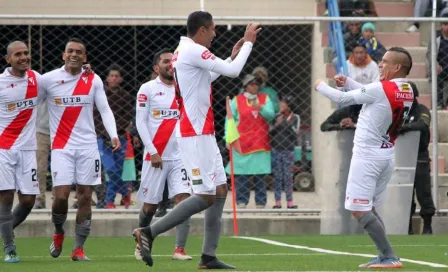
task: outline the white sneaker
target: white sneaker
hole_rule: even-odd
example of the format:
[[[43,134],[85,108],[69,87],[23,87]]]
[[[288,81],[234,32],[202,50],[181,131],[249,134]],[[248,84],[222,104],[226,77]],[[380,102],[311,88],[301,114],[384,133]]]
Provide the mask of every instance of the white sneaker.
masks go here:
[[[173,260],[181,260],[183,261],[188,260],[192,260],[192,257],[186,254],[183,248],[175,248],[174,253],[172,257]]]
[[[406,28],[406,32],[412,33],[414,32],[418,32],[419,30],[415,25],[411,25],[410,28],[409,26],[407,30]]]
[[[136,260],[140,261],[142,260],[142,256],[141,255],[139,246],[137,245],[135,249],[134,255],[136,259]]]
[[[242,209],[246,208],[247,205],[243,203],[241,203],[236,206],[239,208],[244,208]]]

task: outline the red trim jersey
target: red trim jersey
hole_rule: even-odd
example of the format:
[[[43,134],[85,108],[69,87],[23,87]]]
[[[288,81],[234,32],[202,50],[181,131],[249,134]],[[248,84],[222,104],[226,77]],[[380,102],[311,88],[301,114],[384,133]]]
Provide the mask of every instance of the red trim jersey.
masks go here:
[[[83,72],[77,75],[73,75],[69,73],[63,67],[42,75],[42,89],[45,93],[47,100],[50,119],[50,132],[52,149],[83,149],[98,148],[93,115],[93,107],[96,106],[101,115],[103,123],[111,138],[117,138],[117,134],[114,116],[109,106],[102,82],[98,75],[94,74],[87,74]]]
[[[150,160],[151,155],[158,153],[163,160],[180,160],[180,154],[174,131],[179,117],[179,111],[176,99],[174,86],[164,84],[159,77],[142,85],[137,95],[136,110],[136,124],[138,132],[145,146],[145,160]]]
[[[176,93],[180,111],[180,118],[176,130],[176,137],[187,137],[200,135],[215,134],[212,101],[211,83],[221,75],[232,77],[237,77],[241,71],[252,49],[252,42],[246,42],[244,43],[238,55],[233,61],[229,58],[225,61],[215,56],[205,47],[196,43],[191,39],[187,37],[181,37],[180,43],[173,56],[173,65],[175,80]]]
[[[38,97],[38,91],[41,75],[34,71],[28,70],[23,78],[19,78],[10,74],[8,67],[0,76],[0,149],[33,150],[37,150],[36,135],[36,121]]]
[[[376,82],[364,86],[348,78],[346,85],[351,85],[350,89],[355,89],[347,92],[342,92],[332,88],[324,83],[320,83],[316,89],[331,100],[344,106],[356,104],[363,104],[358,120],[355,133],[353,154],[367,159],[390,159],[394,157],[394,143],[405,120],[413,104],[414,98],[414,94],[411,86],[406,79],[399,78],[388,81]]]

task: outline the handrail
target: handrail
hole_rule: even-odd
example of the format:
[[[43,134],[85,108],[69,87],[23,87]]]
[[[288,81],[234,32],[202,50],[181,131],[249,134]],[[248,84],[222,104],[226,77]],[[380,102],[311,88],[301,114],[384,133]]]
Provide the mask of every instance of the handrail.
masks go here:
[[[346,57],[341,22],[339,21],[329,21],[329,39],[330,45],[334,51],[337,55],[337,64],[336,73],[341,74],[348,75],[348,69],[346,61]],[[340,17],[339,9],[338,4],[338,0],[327,0],[328,10],[328,17]]]

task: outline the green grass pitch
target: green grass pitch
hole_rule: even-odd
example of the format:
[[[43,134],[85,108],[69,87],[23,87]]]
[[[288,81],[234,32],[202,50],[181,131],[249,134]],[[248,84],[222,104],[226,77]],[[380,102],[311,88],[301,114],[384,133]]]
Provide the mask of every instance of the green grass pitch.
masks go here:
[[[132,237],[102,238],[91,237],[87,241],[85,248],[86,255],[91,258],[92,262],[72,262],[69,257],[73,243],[73,238],[67,238],[64,243],[64,249],[62,255],[56,259],[51,258],[48,248],[51,242],[51,238],[17,238],[16,243],[21,262],[17,264],[8,264],[0,263],[0,272],[47,272],[51,271],[62,272],[103,272],[176,271],[197,271],[197,265],[202,245],[202,237],[189,237],[186,249],[187,253],[193,256],[194,260],[181,262],[171,260],[175,241],[174,237],[161,236],[156,239],[153,250],[155,264],[152,268],[145,266],[142,261],[136,261],[133,256],[135,244]],[[370,258],[364,257],[318,252],[306,249],[300,249],[268,244],[257,241],[239,239],[232,237],[222,237],[218,249],[218,257],[224,261],[236,266],[238,271],[357,271],[368,270],[358,268],[359,263],[369,262]],[[448,265],[448,236],[435,236],[391,236],[390,240],[397,254],[401,258],[434,263]],[[310,235],[306,236],[268,236],[258,237],[283,243],[344,252],[370,254],[376,254],[376,250],[367,236],[335,236]],[[436,268],[425,265],[403,262],[404,267],[401,271],[448,271],[448,267],[442,268]]]

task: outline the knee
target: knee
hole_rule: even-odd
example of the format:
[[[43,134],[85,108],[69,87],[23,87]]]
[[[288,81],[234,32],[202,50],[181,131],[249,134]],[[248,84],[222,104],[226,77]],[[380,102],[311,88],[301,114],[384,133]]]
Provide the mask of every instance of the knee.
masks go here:
[[[362,217],[363,215],[367,213],[368,212],[362,211],[351,211],[352,216],[356,219],[358,219]]]
[[[175,201],[176,205],[180,203],[182,201],[186,199],[191,195],[183,193],[181,194],[179,194],[175,196]]]
[[[25,208],[28,209],[32,209],[33,205],[34,207],[36,196],[34,195],[25,195],[27,196],[22,196],[22,198],[20,200],[20,205]]]
[[[214,195],[201,195],[201,196],[207,203],[209,207],[213,205],[216,201],[216,196]]]
[[[83,205],[88,205],[90,206],[92,198],[92,191],[90,190],[81,190],[77,192],[77,196],[78,202],[80,206]]]
[[[228,192],[228,188],[227,183],[225,184],[223,184],[216,187],[216,197],[224,198],[226,197]]]
[[[69,195],[70,192],[67,193],[65,190],[59,190],[57,187],[54,191],[54,201],[57,202],[61,202],[68,201]]]
[[[144,213],[147,215],[154,214],[155,214],[157,209],[157,205],[151,204],[149,204],[145,203],[142,208]]]

